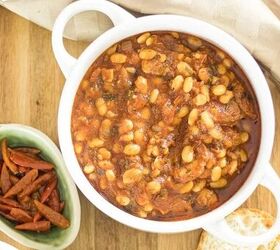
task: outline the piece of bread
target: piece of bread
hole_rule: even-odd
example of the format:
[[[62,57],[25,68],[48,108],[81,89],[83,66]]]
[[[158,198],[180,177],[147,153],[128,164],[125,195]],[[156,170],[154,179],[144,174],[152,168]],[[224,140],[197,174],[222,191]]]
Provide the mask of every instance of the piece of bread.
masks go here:
[[[226,219],[231,228],[235,231],[243,235],[257,235],[262,233],[268,230],[273,224],[274,219],[273,216],[266,212],[262,211],[258,209],[253,209],[241,208],[229,215]],[[266,244],[260,246],[252,247],[241,247],[230,244],[220,240],[205,231],[203,231],[201,235],[197,250],[280,250],[280,234],[272,241]]]

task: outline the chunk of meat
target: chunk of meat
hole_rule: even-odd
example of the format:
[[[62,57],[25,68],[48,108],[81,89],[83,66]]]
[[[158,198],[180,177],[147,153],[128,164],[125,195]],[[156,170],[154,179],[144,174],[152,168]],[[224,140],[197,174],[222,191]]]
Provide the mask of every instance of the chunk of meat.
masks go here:
[[[211,169],[205,169],[205,170],[202,175],[199,176],[200,179],[207,179],[211,177]]]
[[[170,212],[174,212],[175,213],[187,211],[192,209],[191,204],[189,201],[184,200],[179,197],[175,196],[157,196],[155,200],[153,201],[154,205],[154,209],[158,210],[162,215],[166,214]]]
[[[171,124],[173,121],[175,116],[175,112],[176,110],[174,106],[172,105],[170,100],[168,99],[164,104],[162,107],[162,117],[163,121],[167,124]]]
[[[192,92],[196,95],[198,95],[201,91],[202,86],[204,85],[204,81],[200,81],[194,80],[193,83]]]
[[[142,94],[138,94],[134,96],[133,97],[133,98],[129,100],[127,105],[128,107],[128,111],[129,113],[133,113],[138,110],[143,109],[147,102],[148,102],[147,97],[146,97]]]
[[[197,72],[202,66],[203,68],[203,66],[207,60],[208,56],[206,53],[201,53],[201,56],[198,58],[193,59],[193,67]],[[214,75],[213,73],[212,71],[212,75]]]
[[[202,143],[198,145],[195,150],[197,155],[198,155],[199,159],[200,159],[205,162],[207,163],[207,167],[211,165],[212,166],[216,163],[216,159],[213,153],[214,152],[212,152],[205,146],[206,145]]]
[[[90,77],[90,82],[94,82],[92,83],[98,82],[96,81],[100,78],[101,80],[101,68],[96,68],[98,69],[95,69],[92,73]]]
[[[228,127],[224,127],[223,129],[224,133],[224,138],[223,136],[222,142],[223,144],[226,148],[233,147],[237,146],[243,143],[241,139],[241,137],[239,133],[233,128]]]
[[[143,169],[143,164],[142,166],[141,158],[138,156],[132,156],[124,159],[120,159],[118,163],[118,168],[116,170],[116,175],[123,175],[126,171],[127,170],[132,168],[135,169]]]
[[[149,203],[150,200],[148,195],[145,189],[145,183],[146,182],[142,181],[137,184],[139,185],[134,185],[132,188],[131,192],[135,198],[135,201],[141,206],[143,206]]]
[[[154,58],[155,59],[149,60],[143,60],[141,64],[143,72],[147,73],[148,74],[152,74],[156,75],[163,76],[167,73],[165,73],[166,68],[163,63],[162,63],[158,60]]]
[[[131,53],[133,50],[132,42],[130,41],[123,41],[121,44],[121,50],[126,53]]]
[[[185,183],[194,180],[202,175],[205,170],[205,162],[197,160],[195,160],[191,163],[187,164],[183,167],[175,169],[174,172],[174,179],[179,182],[181,183]]]
[[[235,101],[231,101],[227,104],[225,105],[215,101],[213,101],[206,106],[206,108],[212,115],[215,122],[220,124],[223,125],[231,125],[237,122],[242,118],[242,113],[241,115],[240,109],[238,105]]]
[[[173,102],[176,107],[180,106],[181,104],[181,106],[187,103],[190,99],[190,94],[182,93],[178,93],[176,98],[174,100],[174,102]]]
[[[176,108],[172,105],[171,101],[168,96],[163,94],[158,97],[157,104],[161,110],[162,119],[165,123],[169,124],[172,123],[173,120],[175,115]]]
[[[172,145],[174,145],[175,141],[175,134],[173,133],[169,133],[171,134],[168,134],[165,138],[161,139],[160,144],[162,148],[167,148],[171,146]]]
[[[171,68],[169,67],[168,67],[167,63],[163,63],[159,61],[160,57],[158,56],[157,56],[150,60],[142,60],[142,62],[141,64],[143,72],[147,74],[151,74],[159,76],[173,75],[175,74],[171,72]]]
[[[206,188],[200,191],[196,199],[197,205],[200,207],[204,208],[204,207],[208,208],[214,205],[218,200],[217,196],[214,192]]]
[[[234,93],[235,99],[240,108],[245,114],[247,116],[253,119],[256,119],[256,115],[254,111],[254,107],[252,102],[252,98],[249,94],[247,90],[246,92],[244,88],[241,84],[237,84],[234,88]]]
[[[119,91],[123,91],[122,92],[127,90],[127,88],[129,88],[132,84],[132,82],[128,73],[124,67],[122,67],[119,72],[118,75],[118,82],[117,86]]]
[[[175,50],[177,46],[177,40],[171,35],[167,34],[162,36],[161,35],[160,39],[164,45],[168,50]]]
[[[138,53],[134,52],[133,51],[127,59],[127,62],[132,65],[137,65],[139,63],[140,59],[138,55]]]

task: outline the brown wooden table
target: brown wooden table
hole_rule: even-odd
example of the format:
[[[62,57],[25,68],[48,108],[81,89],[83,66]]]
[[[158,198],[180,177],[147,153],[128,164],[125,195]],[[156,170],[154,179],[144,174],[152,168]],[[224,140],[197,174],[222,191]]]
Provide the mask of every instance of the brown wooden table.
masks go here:
[[[29,125],[41,130],[58,144],[56,119],[60,95],[64,84],[64,78],[53,56],[51,45],[51,32],[44,29],[0,7],[0,123],[20,123]],[[146,250],[169,250],[182,249],[191,250],[196,248],[201,230],[185,233],[164,235],[141,232],[127,227],[111,219],[98,210],[80,193],[82,212],[81,228],[78,236],[74,242],[68,249],[89,249],[94,250],[111,249],[132,250],[137,249]],[[276,116],[276,138],[271,162],[280,175],[279,165],[280,161],[279,149],[280,145],[280,130],[279,126],[280,114],[280,95],[277,88],[270,84],[275,106]],[[257,190],[244,206],[260,208],[273,213],[275,212],[275,206],[273,198],[266,190],[259,188]],[[65,41],[66,46],[72,54],[77,56],[88,44],[81,42]],[[0,232],[0,240],[5,241],[21,249],[27,249],[9,238],[4,234]]]

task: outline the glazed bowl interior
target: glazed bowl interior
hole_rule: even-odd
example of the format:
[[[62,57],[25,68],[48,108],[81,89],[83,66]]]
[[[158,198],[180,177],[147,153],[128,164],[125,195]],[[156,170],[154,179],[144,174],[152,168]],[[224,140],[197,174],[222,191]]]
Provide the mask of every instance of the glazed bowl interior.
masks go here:
[[[76,188],[67,171],[60,153],[54,143],[45,135],[41,132],[32,128],[26,126],[13,124],[6,124],[4,125],[0,125],[0,142],[3,138],[7,138],[9,147],[34,147],[40,149],[40,156],[45,160],[54,164],[58,179],[58,186],[61,198],[61,199],[65,201],[65,207],[63,211],[63,215],[70,220],[71,224],[70,227],[65,230],[53,226],[50,231],[45,233],[40,233],[24,231],[21,231],[14,229],[15,224],[0,216],[1,230],[14,239],[24,245],[32,248],[41,249],[62,249],[69,245],[76,237],[79,230],[80,222],[80,204]]]
[[[270,155],[272,149],[274,133],[274,115],[271,97],[266,81],[256,62],[245,48],[231,36],[215,27],[206,23],[192,18],[172,15],[157,15],[138,18],[133,22],[128,25],[119,25],[107,31],[98,38],[82,53],[65,85],[62,96],[59,110],[58,125],[60,143],[63,155],[69,168],[73,178],[80,189],[85,195],[97,208],[118,221],[131,227],[150,232],[171,233],[193,230],[201,227],[207,223],[213,222],[224,217],[240,206],[251,194],[255,189],[261,179],[264,170],[262,166],[269,161]],[[260,110],[261,120],[261,137],[259,151],[255,164],[249,176],[241,188],[226,202],[219,207],[203,215],[183,221],[155,221],[139,218],[128,213],[114,206],[96,191],[84,175],[76,158],[72,142],[71,133],[71,118],[72,108],[76,92],[82,79],[93,62],[107,49],[114,44],[128,37],[148,31],[175,31],[190,34],[198,37],[213,44],[230,55],[241,68],[251,84],[257,98]],[[269,123],[264,121],[272,121]]]

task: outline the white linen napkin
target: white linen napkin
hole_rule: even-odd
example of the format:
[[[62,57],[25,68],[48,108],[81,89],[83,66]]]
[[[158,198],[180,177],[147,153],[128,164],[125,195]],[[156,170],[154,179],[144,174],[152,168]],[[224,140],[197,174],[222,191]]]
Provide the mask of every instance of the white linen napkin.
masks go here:
[[[191,16],[208,22],[217,26],[231,34],[241,42],[254,56],[258,60],[264,65],[266,69],[279,81],[280,77],[280,0],[200,0],[111,0],[129,9],[143,13],[155,14],[158,13],[170,13]],[[51,30],[53,24],[56,17],[62,9],[72,1],[70,0],[57,0],[53,1],[43,0],[0,0],[0,4],[14,12],[42,26]],[[85,13],[73,18],[67,27],[65,33],[66,37],[76,40],[92,40],[112,25],[106,16],[96,13]],[[91,0],[94,1],[103,1],[101,0]]]

